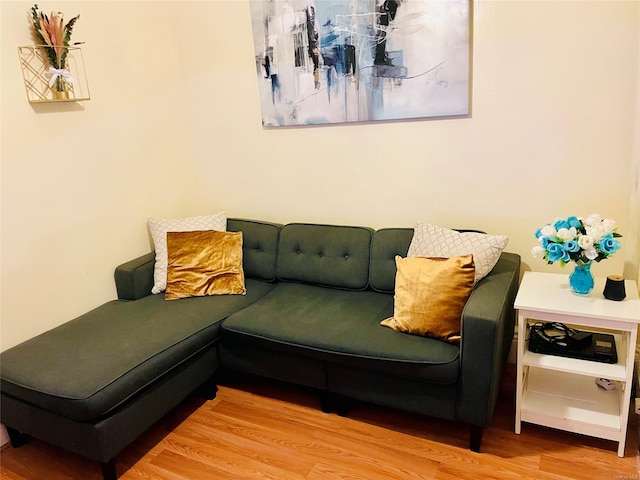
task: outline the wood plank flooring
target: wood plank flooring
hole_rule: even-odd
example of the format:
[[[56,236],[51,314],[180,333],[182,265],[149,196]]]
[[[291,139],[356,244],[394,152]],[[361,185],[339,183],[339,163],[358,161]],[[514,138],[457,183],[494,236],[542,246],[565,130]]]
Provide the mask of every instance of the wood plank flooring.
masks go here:
[[[468,428],[462,425],[364,404],[355,405],[347,417],[322,413],[317,395],[299,388],[257,379],[227,381],[213,402],[191,397],[117,457],[117,471],[121,480],[273,479],[278,480],[458,480],[462,479],[603,480],[640,480],[640,460],[638,454],[638,423],[635,415],[631,416],[625,458],[617,458],[617,443],[525,424],[520,435],[513,434],[514,412],[515,368],[510,364],[502,383],[500,396],[492,426],[485,431],[480,455],[468,450]],[[0,470],[2,480],[101,480],[99,464],[33,439],[18,450],[8,446],[0,454]]]

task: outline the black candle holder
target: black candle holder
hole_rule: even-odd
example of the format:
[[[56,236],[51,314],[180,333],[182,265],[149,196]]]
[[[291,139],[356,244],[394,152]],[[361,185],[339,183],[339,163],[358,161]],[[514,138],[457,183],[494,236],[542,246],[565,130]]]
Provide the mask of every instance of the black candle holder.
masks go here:
[[[626,296],[624,277],[617,275],[612,275],[607,277],[603,293],[604,297],[610,300],[618,301],[622,301]]]

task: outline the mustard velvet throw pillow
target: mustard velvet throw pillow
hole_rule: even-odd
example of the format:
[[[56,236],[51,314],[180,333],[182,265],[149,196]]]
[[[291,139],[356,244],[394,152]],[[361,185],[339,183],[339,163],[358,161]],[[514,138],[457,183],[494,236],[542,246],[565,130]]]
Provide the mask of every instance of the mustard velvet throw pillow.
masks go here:
[[[246,294],[244,275],[242,264],[242,232],[224,232],[209,230],[209,231],[167,232],[167,249],[168,257],[165,299],[170,300],[196,296],[232,294]]]
[[[148,227],[152,237],[155,251],[154,282],[151,293],[156,294],[160,293],[166,289],[167,273],[167,245],[166,240],[168,232],[204,231],[209,230],[226,231],[227,221],[227,216],[225,212],[220,212],[213,215],[200,216],[172,219],[166,219],[152,218],[148,219]]]
[[[463,309],[474,286],[475,271],[473,255],[469,255],[447,258],[435,258],[417,257],[409,258],[395,257],[397,269],[395,285],[394,306],[394,316],[382,321],[380,324],[401,332],[431,337],[455,344],[459,344],[461,337],[461,318]]]

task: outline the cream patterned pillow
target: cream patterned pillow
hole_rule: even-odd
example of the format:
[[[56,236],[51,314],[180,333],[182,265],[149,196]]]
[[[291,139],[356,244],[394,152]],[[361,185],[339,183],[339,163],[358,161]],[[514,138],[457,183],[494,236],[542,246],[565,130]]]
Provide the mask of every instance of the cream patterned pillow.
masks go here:
[[[508,237],[503,235],[491,235],[473,232],[460,232],[426,223],[416,223],[414,227],[414,234],[406,257],[439,257],[448,258],[472,254],[475,266],[475,283],[485,277],[495,265],[508,242]]]
[[[154,273],[154,285],[152,289],[152,293],[156,294],[160,293],[166,289],[168,256],[167,251],[167,232],[205,231],[210,230],[225,232],[227,223],[227,216],[225,212],[221,212],[214,215],[204,216],[189,217],[178,219],[165,219],[149,218],[148,225],[154,243],[156,259]]]

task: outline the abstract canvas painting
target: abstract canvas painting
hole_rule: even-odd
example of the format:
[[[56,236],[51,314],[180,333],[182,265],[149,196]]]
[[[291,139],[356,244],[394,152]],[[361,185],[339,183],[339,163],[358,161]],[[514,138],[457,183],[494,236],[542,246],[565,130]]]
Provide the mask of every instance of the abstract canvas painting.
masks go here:
[[[470,0],[250,0],[256,67],[261,103],[262,123],[266,126],[307,125],[469,115],[470,96]]]

